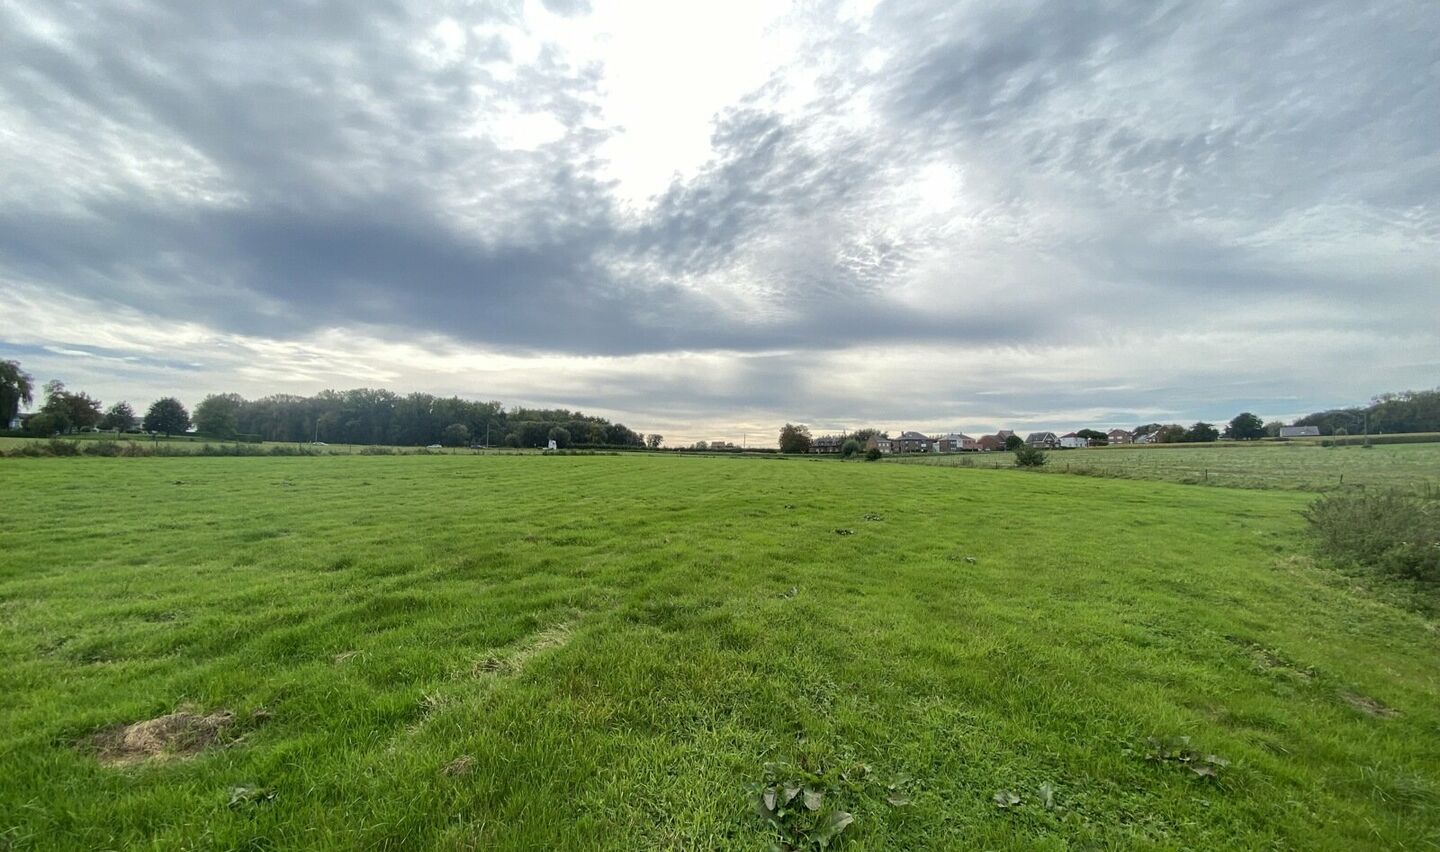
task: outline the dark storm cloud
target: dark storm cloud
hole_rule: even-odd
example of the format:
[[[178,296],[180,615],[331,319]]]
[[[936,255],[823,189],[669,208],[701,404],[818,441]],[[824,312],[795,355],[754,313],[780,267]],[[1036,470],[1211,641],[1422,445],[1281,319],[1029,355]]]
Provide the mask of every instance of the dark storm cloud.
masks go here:
[[[822,84],[800,107],[758,93],[716,116],[711,160],[637,214],[621,209],[603,169],[601,147],[618,131],[603,119],[603,69],[571,63],[552,46],[523,61],[505,38],[468,29],[519,21],[516,5],[315,2],[265,9],[225,2],[139,4],[123,13],[86,3],[17,3],[0,10],[0,121],[18,129],[0,171],[0,273],[15,280],[246,334],[282,337],[354,323],[511,348],[587,354],[837,347],[886,342],[986,344],[1066,341],[1105,326],[1164,328],[1191,322],[1207,299],[1265,296],[1316,301],[1371,331],[1418,327],[1433,308],[1438,239],[1440,19],[1428,3],[1336,3],[882,3],[863,32],[815,20],[801,65]],[[919,224],[925,213],[893,198],[917,166],[944,157],[964,173],[975,225],[959,231]],[[550,116],[562,132],[532,145],[509,145],[489,130],[534,113]],[[814,129],[863,101],[875,119],[820,134]],[[1417,246],[1421,256],[1376,269],[1394,244]],[[451,13],[464,37],[451,46],[434,30]],[[551,1],[556,14],[585,16],[588,3]],[[1058,287],[1091,294],[1049,310]],[[914,285],[925,297],[897,298]]]

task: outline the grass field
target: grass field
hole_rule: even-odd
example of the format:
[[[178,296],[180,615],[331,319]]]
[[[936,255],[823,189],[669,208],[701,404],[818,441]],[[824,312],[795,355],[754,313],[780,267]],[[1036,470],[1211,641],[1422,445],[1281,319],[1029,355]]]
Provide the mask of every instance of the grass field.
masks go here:
[[[1303,558],[1301,494],[908,465],[646,456],[511,456],[0,460],[7,508],[0,549],[0,848],[281,848],[766,849],[777,835],[752,807],[766,779],[806,778],[821,798],[815,819],[849,812],[845,848],[1434,848],[1440,837],[1440,636],[1434,624],[1353,578]],[[212,722],[169,758],[117,760],[117,730],[184,709]],[[1146,741],[1183,736],[1200,755],[1188,764]]]
[[[1328,491],[1346,487],[1395,488],[1440,496],[1440,443],[1378,445],[1367,449],[1357,446],[1330,447],[1296,442],[1278,443],[1110,447],[1050,452],[1045,472],[1066,473],[1242,488]],[[1012,453],[913,455],[888,459],[896,463],[959,467],[1003,467],[1013,465]]]
[[[206,446],[232,446],[233,442],[200,439],[189,436],[178,436],[153,440],[142,436],[118,436],[102,433],[85,433],[66,436],[60,439],[67,442],[80,442],[82,447],[91,442],[111,442],[163,448],[166,453],[179,453],[202,454]],[[422,448],[411,446],[375,446],[356,444],[330,444],[318,445],[290,442],[264,442],[255,444],[245,443],[242,447],[265,451],[277,446],[287,449],[302,448],[305,452],[316,455],[356,455],[370,449],[388,450],[396,454],[416,454]],[[0,452],[10,451],[27,445],[48,444],[50,440],[25,437],[0,437]],[[427,451],[433,453],[473,455],[480,452],[493,453],[538,452],[497,447],[481,451],[457,447],[445,447]]]

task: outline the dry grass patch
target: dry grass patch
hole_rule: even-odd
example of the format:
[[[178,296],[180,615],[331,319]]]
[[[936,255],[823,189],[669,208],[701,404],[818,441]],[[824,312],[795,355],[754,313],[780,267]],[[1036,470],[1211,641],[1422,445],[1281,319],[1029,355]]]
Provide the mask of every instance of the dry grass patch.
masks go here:
[[[117,725],[95,734],[91,741],[100,762],[108,766],[123,766],[146,762],[190,758],[217,744],[225,731],[234,723],[234,715],[229,711],[219,711],[205,716],[183,709],[167,715],[126,725]]]
[[[564,622],[545,629],[529,637],[504,653],[487,655],[474,665],[472,672],[475,676],[512,676],[520,673],[529,661],[539,654],[568,644],[573,634],[573,625],[569,622]]]

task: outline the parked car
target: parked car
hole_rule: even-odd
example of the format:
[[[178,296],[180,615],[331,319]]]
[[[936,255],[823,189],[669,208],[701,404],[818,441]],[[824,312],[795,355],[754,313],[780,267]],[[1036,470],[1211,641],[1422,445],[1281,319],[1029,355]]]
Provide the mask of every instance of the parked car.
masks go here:
[[[328,446],[327,442],[319,441],[313,441],[311,446]]]
[[[437,443],[437,444],[426,445],[426,449],[433,450],[438,450],[443,448],[442,445]]]

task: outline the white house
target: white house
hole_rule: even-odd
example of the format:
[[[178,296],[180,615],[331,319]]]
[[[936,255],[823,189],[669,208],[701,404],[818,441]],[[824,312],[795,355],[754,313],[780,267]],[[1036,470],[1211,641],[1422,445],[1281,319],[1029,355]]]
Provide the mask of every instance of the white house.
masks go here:
[[[940,452],[965,452],[976,451],[980,448],[975,438],[961,433],[951,433],[936,439],[936,445]]]
[[[1078,435],[1074,432],[1070,432],[1060,437],[1059,442],[1060,447],[1069,449],[1080,448],[1084,448],[1089,446],[1089,439]]]

